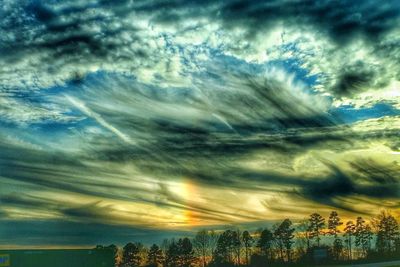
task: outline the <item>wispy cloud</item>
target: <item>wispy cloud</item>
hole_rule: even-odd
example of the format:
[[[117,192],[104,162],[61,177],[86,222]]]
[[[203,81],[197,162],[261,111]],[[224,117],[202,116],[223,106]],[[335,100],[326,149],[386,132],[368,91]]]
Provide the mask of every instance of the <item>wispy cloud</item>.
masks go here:
[[[98,114],[94,112],[85,106],[85,104],[74,98],[70,96],[66,95],[67,100],[69,101],[76,107],[86,115],[94,119],[102,126],[106,128],[112,132],[122,140],[127,143],[130,144],[134,144],[134,142],[126,135],[111,125],[106,121]]]

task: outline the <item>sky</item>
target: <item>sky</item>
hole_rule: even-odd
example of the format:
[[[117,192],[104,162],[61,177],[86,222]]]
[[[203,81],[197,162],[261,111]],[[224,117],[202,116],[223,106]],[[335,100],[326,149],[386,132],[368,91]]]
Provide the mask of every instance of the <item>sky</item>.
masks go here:
[[[189,235],[200,228],[259,227],[286,218],[301,219],[316,211],[326,216],[332,210],[337,210],[342,217],[373,216],[383,209],[391,210],[396,216],[400,215],[400,141],[400,0],[311,1],[288,0],[252,1],[218,0],[214,1],[52,0],[3,0],[0,9],[0,167],[0,246],[85,246],[114,243],[121,244],[131,241],[156,242],[170,236]]]

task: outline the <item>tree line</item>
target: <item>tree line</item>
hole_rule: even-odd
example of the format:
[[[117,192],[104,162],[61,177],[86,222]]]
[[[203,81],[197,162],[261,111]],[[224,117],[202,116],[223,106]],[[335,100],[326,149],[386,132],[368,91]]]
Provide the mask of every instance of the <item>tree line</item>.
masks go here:
[[[193,238],[184,237],[177,239],[164,240],[161,244],[154,244],[148,248],[139,242],[128,243],[121,249],[114,245],[106,246],[97,246],[96,249],[112,249],[115,254],[116,267],[133,267],[146,266],[150,267],[231,266],[273,266],[290,265],[309,266],[315,263],[319,264],[337,262],[366,261],[400,258],[400,235],[398,222],[392,214],[383,211],[379,215],[368,222],[360,216],[353,220],[343,222],[336,211],[332,211],[327,219],[317,213],[313,213],[306,219],[294,223],[289,219],[285,219],[269,228],[264,228],[251,232],[246,230],[230,229],[222,231],[208,230],[199,230]]]

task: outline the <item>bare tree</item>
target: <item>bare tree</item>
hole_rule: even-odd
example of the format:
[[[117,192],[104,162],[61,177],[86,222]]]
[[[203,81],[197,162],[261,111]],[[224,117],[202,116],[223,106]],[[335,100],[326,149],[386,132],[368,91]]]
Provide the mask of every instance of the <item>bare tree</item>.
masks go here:
[[[202,263],[203,267],[207,266],[208,260],[212,254],[212,234],[210,231],[204,230],[200,230],[196,235],[193,240],[193,245],[195,249],[196,253],[199,257]]]
[[[233,231],[232,238],[232,246],[236,257],[236,261],[237,265],[240,265],[241,263],[241,253],[242,245],[241,238],[241,234],[240,230],[237,229],[236,231]]]
[[[245,249],[245,253],[246,265],[249,265],[249,257],[251,250],[252,245],[254,241],[253,237],[252,237],[248,231],[244,231],[242,235],[242,239]]]

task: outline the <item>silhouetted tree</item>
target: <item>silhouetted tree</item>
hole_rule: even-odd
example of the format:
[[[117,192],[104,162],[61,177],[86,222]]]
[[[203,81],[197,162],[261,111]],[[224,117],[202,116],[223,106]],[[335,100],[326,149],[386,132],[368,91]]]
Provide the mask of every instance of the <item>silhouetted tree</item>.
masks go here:
[[[261,252],[266,258],[271,260],[273,256],[272,255],[272,248],[274,240],[274,237],[272,232],[268,229],[264,229],[260,234],[260,237],[257,243],[257,247],[259,248]]]
[[[235,254],[235,249],[237,246],[237,239],[238,237],[235,231],[230,230],[226,230],[219,236],[213,258],[213,263],[217,265],[225,265],[228,263],[234,263]]]
[[[241,262],[241,251],[242,247],[241,236],[241,232],[238,230],[234,231],[232,233],[231,245],[233,250],[236,257],[236,262],[239,266]]]
[[[320,245],[320,235],[324,233],[322,231],[325,226],[325,220],[321,215],[317,213],[314,213],[310,215],[309,222],[309,228],[308,230],[310,234],[310,239],[312,239],[316,238],[318,248]]]
[[[328,221],[328,234],[334,237],[333,246],[332,252],[335,259],[338,260],[343,249],[342,239],[338,238],[338,236],[339,232],[340,234],[340,230],[337,228],[339,227],[343,224],[340,219],[337,212],[333,210],[330,214]]]
[[[246,265],[250,264],[249,263],[249,257],[251,252],[251,248],[254,241],[253,237],[252,237],[248,231],[244,231],[242,234],[242,239],[245,249],[245,255]]]
[[[212,253],[212,247],[211,249],[212,243],[212,233],[206,230],[202,230],[198,232],[197,233],[193,240],[193,245],[197,254],[201,260],[203,267],[207,266],[207,259]]]
[[[343,224],[340,219],[337,212],[336,211],[332,211],[330,214],[328,221],[328,233],[334,237],[334,238],[338,238],[337,237],[340,232],[341,231],[337,228]]]
[[[209,238],[209,259],[208,263],[212,261],[213,261],[214,252],[215,252],[217,246],[218,238],[219,240],[219,235],[213,230],[212,230],[208,232]]]
[[[339,260],[341,255],[343,251],[343,243],[342,239],[338,238],[336,238],[333,243],[332,249],[332,253],[334,256],[335,260]]]
[[[177,243],[173,240],[169,242],[168,247],[166,253],[165,262],[166,266],[171,267],[188,267],[192,265],[196,259],[194,256],[194,252],[192,244],[189,238],[180,238]]]
[[[389,213],[383,211],[374,221],[375,226],[377,234],[376,246],[378,251],[384,253],[390,254],[394,250],[396,241],[399,237],[399,228],[398,223],[394,217]]]
[[[274,232],[274,237],[280,252],[280,257],[283,262],[284,258],[284,254],[283,251],[285,250],[286,257],[287,261],[291,262],[291,253],[292,245],[294,242],[293,240],[294,236],[293,234],[295,230],[296,229],[292,228],[291,229],[292,223],[289,219],[285,219],[276,229]]]
[[[171,240],[165,245],[169,245],[168,246],[166,250],[165,265],[168,267],[176,267],[180,266],[179,249],[179,248],[175,240]]]
[[[307,253],[310,249],[310,242],[309,221],[308,219],[304,219],[299,222],[297,227],[296,240],[296,246],[298,250],[299,256],[300,257],[302,257],[307,254]]]
[[[125,267],[135,267],[140,266],[142,258],[141,257],[140,253],[143,246],[139,243],[128,243],[123,247],[123,251],[122,266]]]
[[[272,231],[268,229],[258,230],[254,235],[248,231],[241,232],[237,230],[227,230],[218,235],[213,231],[200,230],[192,240],[185,238],[166,240],[162,243],[163,250],[154,243],[148,250],[139,243],[128,243],[120,251],[115,245],[105,246],[96,246],[96,250],[109,249],[121,260],[119,267],[134,267],[143,266],[143,259],[145,259],[148,267],[191,267],[195,265],[205,267],[209,264],[216,267],[230,267],[243,264],[255,266],[283,265],[283,262],[296,262],[300,264],[312,264],[318,257],[322,259],[326,250],[330,258],[340,260],[346,257],[350,260],[356,257],[361,258],[374,259],[374,255],[380,256],[394,256],[394,252],[400,251],[400,239],[399,226],[395,218],[387,212],[383,212],[372,221],[373,232],[370,225],[361,217],[357,217],[355,225],[352,220],[347,222],[344,228],[344,237],[341,236],[341,227],[342,223],[337,212],[332,211],[327,222],[327,229],[324,229],[325,221],[323,217],[317,213],[311,214],[309,218],[296,224],[297,232],[289,218],[278,224],[275,224]],[[331,248],[320,243],[321,237],[325,232],[334,238]],[[374,248],[371,244],[372,240],[376,240],[376,253],[374,254]],[[257,237],[256,248],[253,249],[255,236]],[[312,239],[316,240],[310,245]],[[376,239],[373,238],[376,232]],[[292,245],[296,242],[296,246]]]
[[[217,243],[216,248],[214,252],[213,259],[213,263],[216,265],[222,265],[230,262],[229,247],[229,239],[228,235],[229,233],[228,231],[224,231],[219,237]]]
[[[178,244],[178,253],[180,261],[180,265],[178,266],[185,267],[191,267],[195,260],[193,247],[191,242],[190,239],[186,238],[182,238],[184,239],[179,239]]]
[[[153,266],[156,267],[160,265],[162,265],[164,258],[163,252],[162,251],[157,244],[153,244],[150,248],[148,252],[148,260],[149,266]]]
[[[367,254],[371,247],[372,233],[371,227],[367,224],[366,224],[364,219],[362,217],[358,217],[356,221],[354,234],[355,238],[355,243],[356,247],[360,248],[362,252],[362,256],[366,258]]]
[[[345,234],[344,234],[346,238],[345,241],[347,245],[348,255],[348,259],[351,260],[352,258],[352,237],[354,236],[355,230],[355,226],[353,222],[354,221],[348,221],[344,230],[345,232]]]
[[[368,224],[366,224],[364,228],[363,235],[363,237],[361,241],[361,245],[364,253],[363,253],[364,255],[362,256],[367,257],[368,255],[368,253],[371,249],[371,242],[373,238],[373,232],[371,226]]]

